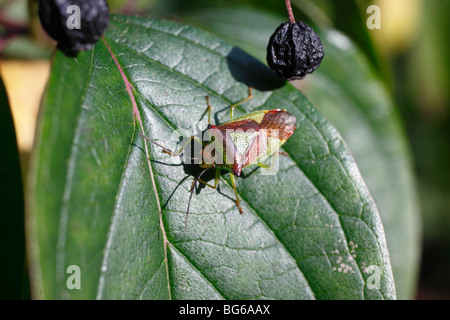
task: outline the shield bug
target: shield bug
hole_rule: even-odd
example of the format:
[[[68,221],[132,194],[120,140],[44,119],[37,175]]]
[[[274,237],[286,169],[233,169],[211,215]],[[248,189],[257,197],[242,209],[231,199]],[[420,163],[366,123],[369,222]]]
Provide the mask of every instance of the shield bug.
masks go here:
[[[252,98],[252,89],[250,86],[248,97],[230,106],[230,120],[220,125],[211,125],[211,108],[208,95],[206,98],[208,118],[208,125],[202,140],[195,136],[190,137],[176,153],[141,134],[143,138],[162,148],[162,152],[175,156],[184,157],[182,153],[185,147],[194,140],[201,144],[200,160],[199,166],[203,169],[197,177],[193,179],[186,214],[186,225],[191,200],[197,181],[212,188],[216,189],[219,185],[221,169],[230,172],[231,183],[235,193],[235,201],[240,213],[243,213],[239,200],[235,179],[241,175],[243,169],[252,165],[257,165],[265,168],[270,167],[263,163],[275,154],[279,149],[295,131],[296,117],[283,109],[261,110],[250,112],[234,119],[234,111],[235,107]],[[215,169],[215,177],[214,186],[201,179],[203,174],[210,169]]]

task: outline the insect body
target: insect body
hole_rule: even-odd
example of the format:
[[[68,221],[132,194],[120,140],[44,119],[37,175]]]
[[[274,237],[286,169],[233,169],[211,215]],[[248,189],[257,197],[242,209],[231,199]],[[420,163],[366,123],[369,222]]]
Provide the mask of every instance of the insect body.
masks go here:
[[[234,176],[238,177],[244,168],[251,165],[260,165],[277,151],[293,133],[295,129],[296,118],[285,110],[277,109],[272,110],[264,110],[252,112],[218,126],[208,125],[209,134],[216,138],[212,141],[207,143],[206,146],[214,145],[214,150],[224,150],[229,152],[222,153],[222,161],[218,163],[209,161],[210,165],[204,161],[200,166],[205,168],[214,167],[230,171]],[[203,159],[208,160],[213,158],[205,146],[202,153]]]
[[[220,171],[225,170],[231,172],[231,182],[235,192],[237,206],[241,214],[243,213],[239,200],[235,181],[235,177],[239,177],[246,166],[257,165],[268,168],[263,162],[275,154],[279,149],[294,132],[295,128],[296,118],[285,110],[279,109],[254,111],[233,119],[234,107],[252,98],[252,91],[250,86],[248,97],[230,107],[231,120],[218,126],[210,124],[211,106],[207,97],[208,124],[205,141],[201,141],[197,137],[193,136],[175,153],[144,136],[143,137],[161,147],[165,153],[175,156],[181,156],[183,150],[191,140],[195,140],[202,144],[200,167],[204,169],[194,180],[191,187],[189,200],[186,215],[186,226],[190,203],[195,186],[198,181],[212,188],[217,188],[220,178]],[[202,175],[210,169],[216,169],[214,186],[201,179]]]

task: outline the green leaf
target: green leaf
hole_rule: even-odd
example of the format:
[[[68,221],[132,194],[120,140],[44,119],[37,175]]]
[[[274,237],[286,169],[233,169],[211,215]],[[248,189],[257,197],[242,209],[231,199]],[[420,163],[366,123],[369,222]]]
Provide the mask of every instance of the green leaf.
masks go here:
[[[14,125],[12,116],[8,102],[8,98],[3,83],[0,78],[0,135],[2,142],[0,161],[0,201],[1,205],[0,216],[0,256],[2,259],[2,265],[0,275],[0,299],[22,299],[25,293],[24,284],[25,267],[24,263],[25,257],[24,211],[24,202],[21,169]]]
[[[315,104],[335,125],[348,145],[354,157],[380,212],[386,232],[387,242],[391,257],[398,299],[410,299],[414,297],[417,278],[420,248],[419,212],[409,148],[394,103],[365,56],[361,52],[346,36],[333,30],[321,31],[321,39],[324,46],[325,56],[321,65],[312,75],[308,75],[301,83],[302,88]],[[265,62],[267,40],[284,18],[264,12],[242,9],[211,9],[190,14],[187,19],[213,31],[243,48]]]
[[[69,59],[58,52],[55,58],[41,117],[31,175],[31,212],[39,246],[33,256],[36,267],[34,275],[41,283],[34,288],[35,295],[42,298],[155,299],[391,299],[395,298],[394,284],[382,226],[376,207],[342,138],[322,114],[294,87],[281,81],[263,64],[218,37],[195,28],[173,22],[113,15],[104,37],[92,51],[80,53],[76,59]],[[199,121],[205,128],[206,95],[210,97],[215,123],[223,123],[229,116],[228,106],[246,96],[249,84],[254,87],[254,98],[239,107],[238,114],[258,109],[285,108],[297,117],[297,130],[282,148],[290,157],[280,157],[280,168],[276,175],[262,175],[252,169],[236,181],[244,213],[240,215],[235,204],[229,174],[222,174],[219,191],[200,186],[193,196],[186,230],[185,215],[195,166],[178,164],[158,147],[148,143],[138,133],[143,127],[143,134],[174,151],[177,142],[170,138],[175,129],[188,136]],[[66,272],[69,265],[80,266],[81,289],[68,289],[78,274]]]

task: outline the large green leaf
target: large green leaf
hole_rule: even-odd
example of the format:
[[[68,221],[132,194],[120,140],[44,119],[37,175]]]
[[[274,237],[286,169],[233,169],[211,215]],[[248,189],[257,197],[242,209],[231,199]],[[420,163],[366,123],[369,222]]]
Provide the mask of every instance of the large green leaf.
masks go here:
[[[332,30],[322,32],[321,37],[324,47],[325,56],[321,65],[313,74],[306,77],[302,82],[303,91],[313,100],[315,105],[328,117],[337,128],[350,148],[367,185],[379,209],[385,229],[394,275],[398,298],[409,299],[414,297],[417,276],[420,247],[419,212],[409,148],[392,99],[386,91],[378,76],[359,49],[344,35]],[[238,9],[210,9],[189,14],[188,19],[224,37],[232,43],[239,45],[262,61],[265,61],[267,40],[278,25],[284,21],[282,17],[254,10]]]
[[[1,205],[0,216],[0,255],[2,262],[0,277],[0,299],[19,299],[23,298],[25,293],[24,286],[25,264],[24,266],[25,254],[24,208],[24,202],[21,170],[15,130],[6,92],[0,77],[0,135],[2,143],[0,158],[0,201]]]
[[[382,225],[375,205],[344,142],[336,130],[318,110],[294,87],[281,81],[263,64],[217,37],[192,27],[168,21],[114,16],[103,38],[92,51],[80,53],[75,60],[56,54],[40,121],[31,177],[31,211],[38,247],[34,253],[34,276],[40,280],[34,290],[36,298],[245,299],[271,298],[278,299],[395,299],[393,278]],[[297,130],[283,147],[290,157],[281,157],[278,175],[260,175],[259,171],[247,170],[244,177],[237,180],[244,213],[240,215],[233,200],[234,194],[228,174],[222,174],[220,191],[202,187],[194,194],[186,230],[184,220],[194,166],[177,164],[157,147],[140,137],[141,123],[145,135],[172,149],[176,143],[169,138],[176,128],[188,136],[206,109],[205,96],[209,94],[215,122],[222,123],[229,117],[228,105],[245,97],[249,85],[254,86],[254,98],[240,107],[238,113],[261,109],[285,108],[297,117]],[[80,266],[82,289],[69,289],[66,285],[69,265]]]

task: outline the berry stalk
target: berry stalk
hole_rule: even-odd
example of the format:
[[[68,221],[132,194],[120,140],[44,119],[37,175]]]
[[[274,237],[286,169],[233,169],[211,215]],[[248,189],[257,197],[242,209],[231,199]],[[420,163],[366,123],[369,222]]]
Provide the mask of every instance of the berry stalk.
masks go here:
[[[291,23],[295,23],[295,19],[293,13],[290,0],[285,0],[285,2],[289,18],[290,22]]]

